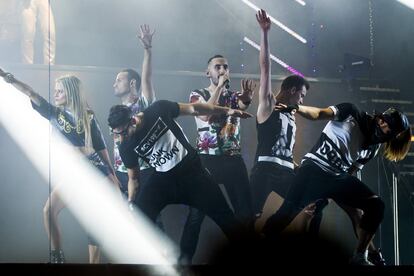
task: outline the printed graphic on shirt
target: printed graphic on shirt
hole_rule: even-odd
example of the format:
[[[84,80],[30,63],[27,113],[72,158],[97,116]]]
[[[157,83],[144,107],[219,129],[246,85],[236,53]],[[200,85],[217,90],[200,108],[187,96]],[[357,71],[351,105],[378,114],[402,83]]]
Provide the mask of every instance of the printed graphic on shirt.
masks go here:
[[[326,171],[337,173],[347,172],[352,165],[360,168],[377,154],[380,145],[372,145],[367,148],[362,148],[365,137],[360,128],[360,124],[364,124],[364,120],[368,118],[362,114],[352,104],[341,104],[334,107],[338,110],[338,117],[341,121],[329,121],[325,127],[317,143],[310,152],[305,155],[304,159],[311,159]]]
[[[281,114],[280,116],[281,124],[280,134],[277,139],[276,142],[272,148],[271,152],[272,156],[282,156],[287,157],[289,158],[293,156],[294,135],[296,128],[296,126],[291,124],[289,119],[285,114]]]
[[[257,161],[262,162],[272,162],[292,169],[294,168],[293,159],[293,150],[295,142],[296,125],[294,116],[289,113],[283,113],[274,111],[268,119],[261,124],[257,123],[258,142],[256,156],[257,154]]]
[[[84,132],[84,127],[80,119],[79,119],[77,124],[74,124],[74,119],[72,114],[68,112],[66,116],[61,112],[59,112],[57,116],[57,123],[59,127],[59,129],[65,132],[66,133],[71,133],[72,131],[76,131],[76,133],[81,134],[85,133]]]
[[[323,139],[321,139],[321,145],[316,149],[315,154],[319,159],[327,164],[336,170],[342,171],[346,171],[350,166],[351,164],[348,163],[346,159],[341,156],[341,152],[340,151],[332,140],[327,136],[323,134]]]
[[[114,167],[116,171],[127,173],[127,169],[125,165],[124,165],[120,156],[119,150],[120,142],[120,135],[115,135],[113,136],[114,140]],[[144,110],[152,103],[148,103],[148,102],[145,97],[141,96],[132,104],[130,105],[129,106],[133,114],[135,115]],[[147,163],[141,159],[139,159],[139,166],[141,170],[146,169],[150,167],[148,163]]]
[[[148,163],[158,171],[165,172],[173,168],[184,159],[188,152],[173,133],[160,117],[158,119],[147,134],[142,140],[138,146],[134,149],[137,154],[146,159]]]
[[[237,118],[224,115],[216,115],[214,116],[210,116],[210,120],[207,122],[196,117],[195,119],[198,131],[198,135],[196,145],[197,150],[200,154],[219,155],[241,155],[240,140],[240,118]],[[226,90],[219,96],[218,105],[231,108],[238,109],[238,98],[236,92]],[[199,102],[206,103],[210,97],[210,92],[206,89],[192,91],[190,95],[190,102]]]

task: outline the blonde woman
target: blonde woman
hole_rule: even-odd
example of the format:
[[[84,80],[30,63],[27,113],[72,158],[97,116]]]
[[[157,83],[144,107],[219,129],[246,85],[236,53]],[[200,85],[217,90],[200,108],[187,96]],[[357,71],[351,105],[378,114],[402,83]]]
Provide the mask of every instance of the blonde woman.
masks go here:
[[[91,163],[110,179],[118,189],[119,183],[111,165],[107,148],[94,114],[89,108],[83,94],[81,82],[77,77],[72,75],[64,76],[56,79],[54,96],[55,106],[49,103],[28,85],[14,78],[13,74],[7,73],[0,69],[0,76],[30,98],[33,108],[43,116],[67,138],[73,146],[80,150],[91,162]],[[46,231],[50,240],[52,249],[50,259],[51,263],[64,263],[65,260],[61,242],[61,233],[58,221],[58,216],[60,212],[65,206],[58,193],[58,188],[54,188],[50,194],[43,211],[44,215],[44,223]],[[100,259],[100,251],[96,242],[89,236],[89,263],[99,263]]]

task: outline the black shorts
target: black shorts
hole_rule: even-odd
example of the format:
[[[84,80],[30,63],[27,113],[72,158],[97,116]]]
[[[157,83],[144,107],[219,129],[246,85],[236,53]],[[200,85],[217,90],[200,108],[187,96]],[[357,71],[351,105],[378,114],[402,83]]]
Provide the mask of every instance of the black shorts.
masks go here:
[[[258,216],[261,214],[266,200],[269,195],[272,191],[284,198],[286,197],[290,186],[294,176],[295,175],[293,170],[289,168],[284,167],[272,162],[257,162],[253,168],[251,173],[250,182],[252,194],[253,206],[254,215]]]

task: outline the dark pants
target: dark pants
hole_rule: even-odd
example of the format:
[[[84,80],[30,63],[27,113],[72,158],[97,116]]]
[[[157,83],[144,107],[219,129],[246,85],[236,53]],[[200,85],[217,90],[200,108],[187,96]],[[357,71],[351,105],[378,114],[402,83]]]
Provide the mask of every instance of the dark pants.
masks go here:
[[[144,187],[149,184],[148,183],[149,179],[151,176],[155,171],[154,169],[150,168],[142,170],[141,169],[139,176],[139,190],[137,191],[137,195],[142,189],[142,187]],[[116,175],[121,185],[120,189],[124,198],[127,200],[128,198],[128,174],[122,172],[116,171]],[[156,225],[163,231],[165,231],[163,223],[161,217],[161,215],[158,215],[156,219]],[[137,205],[137,200],[138,196],[136,196],[134,202],[135,205]]]
[[[292,182],[294,180],[295,174],[293,170],[271,162],[257,162],[252,170],[250,181],[252,193],[253,211],[256,217],[259,218],[262,213],[266,199],[272,191],[276,193],[284,199],[286,198],[288,192]],[[318,235],[322,217],[322,212],[324,208],[328,203],[327,199],[318,201],[307,233],[312,236],[316,236]]]
[[[244,162],[241,156],[226,156],[200,155],[200,158],[203,165],[210,173],[215,182],[219,184],[223,184],[226,190],[234,209],[234,212],[237,219],[248,227],[252,227],[253,212],[252,214],[251,195],[247,170]],[[200,229],[205,216],[204,212],[194,208],[190,208],[183,231],[180,244],[181,253],[180,260],[183,263],[190,263],[195,253],[199,238]],[[210,202],[210,205],[215,204],[214,202]]]
[[[219,226],[230,241],[234,241],[239,231],[243,230],[242,226],[235,217],[224,197],[219,187],[214,181],[209,174],[201,165],[198,157],[191,161],[193,162],[188,162],[186,168],[174,169],[168,172],[156,172],[151,175],[148,181],[147,185],[143,186],[137,197],[137,205],[151,220],[155,220],[163,208],[170,204],[183,204],[191,206],[200,210],[207,215]]]
[[[363,229],[369,232],[374,233],[382,220],[384,211],[384,203],[363,183],[355,177],[345,173],[337,175],[324,171],[312,161],[306,161],[300,167],[284,202],[277,212],[268,219],[263,230],[266,236],[272,237],[280,233],[295,217],[305,206],[320,199],[324,199],[331,198],[335,201],[351,207],[360,209],[364,211],[360,226]]]

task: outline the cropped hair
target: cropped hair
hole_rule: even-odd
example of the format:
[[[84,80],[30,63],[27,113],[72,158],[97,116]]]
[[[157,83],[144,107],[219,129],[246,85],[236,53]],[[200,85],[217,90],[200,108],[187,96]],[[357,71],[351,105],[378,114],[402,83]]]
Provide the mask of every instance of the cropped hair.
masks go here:
[[[124,105],[115,105],[111,107],[108,118],[108,124],[110,128],[114,129],[118,127],[122,126],[128,123],[132,117],[132,112],[131,110],[128,106]]]

